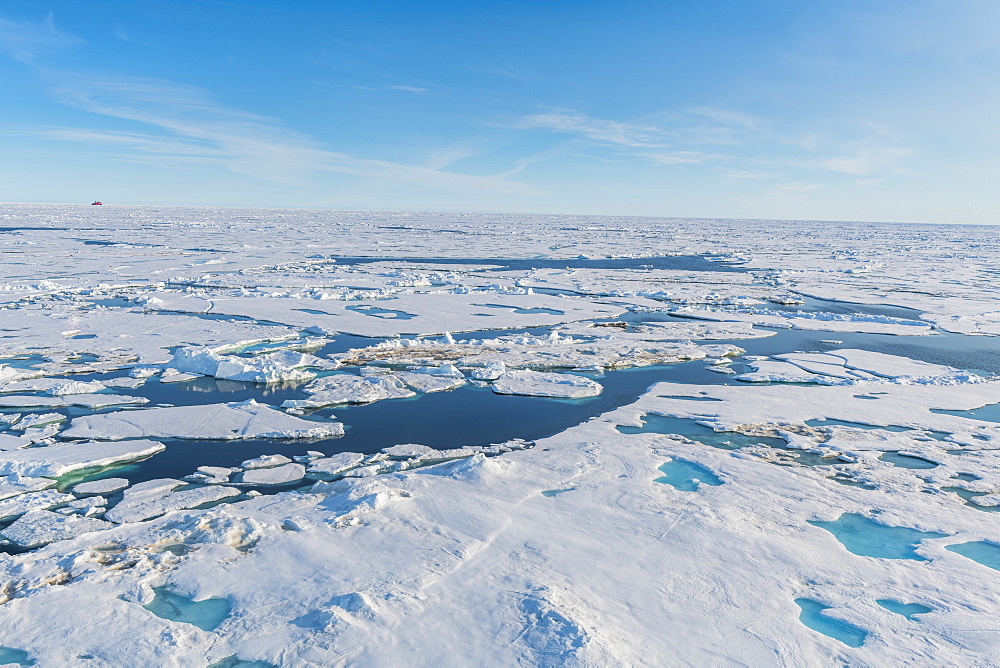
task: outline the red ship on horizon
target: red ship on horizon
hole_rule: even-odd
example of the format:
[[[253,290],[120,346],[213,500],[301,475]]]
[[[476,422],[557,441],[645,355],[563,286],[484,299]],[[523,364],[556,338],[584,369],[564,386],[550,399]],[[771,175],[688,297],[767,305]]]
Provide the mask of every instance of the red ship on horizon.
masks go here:
[[[96,201],[92,202],[92,205],[102,205],[102,202],[100,201]]]

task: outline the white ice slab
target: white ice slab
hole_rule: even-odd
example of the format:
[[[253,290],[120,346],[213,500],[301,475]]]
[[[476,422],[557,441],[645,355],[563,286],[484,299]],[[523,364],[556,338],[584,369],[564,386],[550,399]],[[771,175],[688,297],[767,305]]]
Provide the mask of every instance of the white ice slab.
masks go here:
[[[374,376],[356,376],[345,374],[337,374],[317,379],[305,387],[304,391],[311,396],[306,400],[289,400],[283,403],[282,407],[315,407],[345,403],[369,403],[384,399],[414,397],[414,392],[410,390],[399,380],[392,375]]]
[[[96,408],[121,405],[142,405],[150,401],[143,397],[137,397],[109,394],[85,394],[83,395],[55,396],[0,396],[0,408],[47,407],[80,406],[91,408]]]
[[[142,459],[162,451],[166,447],[161,443],[149,440],[133,440],[119,443],[93,442],[55,445],[0,453],[0,475],[16,474],[37,477],[57,477],[73,471],[88,468],[106,467],[119,463]]]
[[[62,433],[63,437],[108,440],[149,437],[164,438],[226,440],[256,438],[296,438],[337,436],[343,434],[343,426],[339,423],[324,423],[309,421],[291,416],[249,399],[245,402],[121,411],[74,418],[69,428]]]
[[[64,515],[46,510],[35,510],[24,515],[1,532],[0,536],[21,547],[35,547],[57,541],[69,539],[86,533],[112,528],[113,524],[99,519],[84,517],[75,514]]]
[[[447,376],[431,375],[426,373],[396,372],[392,374],[410,388],[418,392],[427,393],[437,392],[451,390],[460,387],[466,383],[465,378]]]
[[[548,397],[581,398],[597,396],[604,388],[596,381],[578,375],[541,372],[526,370],[515,370],[507,372],[495,381],[492,386],[493,391],[498,394],[513,394]]]
[[[25,493],[20,495],[0,500],[0,520],[25,513],[32,510],[45,509],[73,500],[75,496],[51,490],[45,490]]]
[[[105,518],[111,522],[120,523],[140,522],[173,511],[189,509],[208,503],[238,496],[241,492],[235,488],[220,486],[198,487],[174,491],[176,487],[184,484],[179,481],[172,481],[150,489],[136,489],[137,486],[127,491],[122,501],[105,513]]]
[[[73,487],[71,491],[75,494],[82,495],[101,495],[114,493],[123,490],[129,486],[129,479],[121,478],[105,478],[96,480],[79,483]]]
[[[236,477],[238,483],[249,485],[272,485],[285,484],[299,480],[305,476],[306,468],[300,463],[288,463],[276,467],[266,468],[257,468],[246,471]]]
[[[335,475],[360,464],[364,459],[364,455],[357,453],[338,453],[338,454],[313,460],[309,464],[309,471],[319,473],[330,475]]]

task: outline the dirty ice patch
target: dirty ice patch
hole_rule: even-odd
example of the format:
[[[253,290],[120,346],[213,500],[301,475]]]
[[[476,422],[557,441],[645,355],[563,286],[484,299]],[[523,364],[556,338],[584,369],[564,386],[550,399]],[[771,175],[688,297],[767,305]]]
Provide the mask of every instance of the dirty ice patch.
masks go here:
[[[74,418],[70,427],[60,435],[65,438],[87,438],[101,440],[117,440],[142,437],[220,440],[263,438],[309,438],[343,436],[343,425],[335,422],[325,423],[303,420],[258,403],[251,399],[243,402],[121,411]]]
[[[400,380],[393,375],[369,376],[358,376],[347,374],[337,374],[317,379],[303,388],[309,398],[298,400],[294,399],[283,402],[282,407],[296,409],[311,408],[348,403],[357,404],[364,404],[386,399],[405,398],[415,396],[415,392],[410,389]]]
[[[216,350],[204,347],[185,347],[176,350],[170,363],[170,367],[182,372],[202,374],[229,380],[262,383],[270,383],[309,380],[315,377],[315,373],[308,371],[303,367],[319,367],[334,368],[335,364],[309,354],[290,351],[283,351],[265,354],[252,358],[245,358],[219,354]]]
[[[492,388],[495,393],[499,394],[567,398],[585,398],[599,395],[604,388],[601,384],[588,378],[571,374],[553,373],[528,370],[511,370],[503,374],[493,383]]]

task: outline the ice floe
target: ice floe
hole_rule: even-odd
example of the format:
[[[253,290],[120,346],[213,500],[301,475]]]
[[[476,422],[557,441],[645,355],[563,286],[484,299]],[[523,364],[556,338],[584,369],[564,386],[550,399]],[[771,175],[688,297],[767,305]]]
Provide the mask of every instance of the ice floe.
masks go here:
[[[303,400],[286,400],[281,406],[287,408],[310,408],[347,403],[369,403],[385,399],[413,397],[416,393],[407,388],[405,384],[393,375],[369,376],[357,376],[346,374],[336,374],[316,379],[302,389],[310,396]]]
[[[62,438],[85,438],[103,440],[116,440],[147,437],[162,438],[228,440],[255,438],[309,438],[338,436],[344,434],[341,423],[308,421],[286,414],[252,400],[212,405],[144,409],[97,414],[74,418],[68,428],[61,433]]]
[[[149,440],[134,440],[117,443],[91,442],[53,445],[42,448],[30,448],[16,451],[0,452],[0,475],[17,475],[31,477],[57,477],[82,469],[107,467],[119,463],[139,460],[153,455],[164,450],[165,446],[161,443]]]
[[[144,521],[172,511],[183,510],[237,496],[241,493],[238,489],[222,486],[195,487],[177,490],[185,484],[181,480],[154,480],[134,485],[125,491],[124,498],[105,514],[105,519],[117,523],[124,523]]]
[[[511,370],[500,376],[492,385],[492,390],[498,394],[514,394],[534,396],[570,398],[583,398],[595,396],[601,393],[603,387],[597,382],[588,378],[571,374],[540,372],[529,370]]]

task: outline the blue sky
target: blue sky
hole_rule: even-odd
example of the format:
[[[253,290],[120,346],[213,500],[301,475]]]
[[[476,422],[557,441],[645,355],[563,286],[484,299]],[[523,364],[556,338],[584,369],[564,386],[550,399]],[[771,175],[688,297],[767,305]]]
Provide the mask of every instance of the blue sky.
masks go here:
[[[144,1],[32,1],[0,3],[0,201],[78,202],[391,209],[974,223],[1000,223],[1000,129],[1000,2],[892,0],[654,2],[539,0],[527,2]]]

